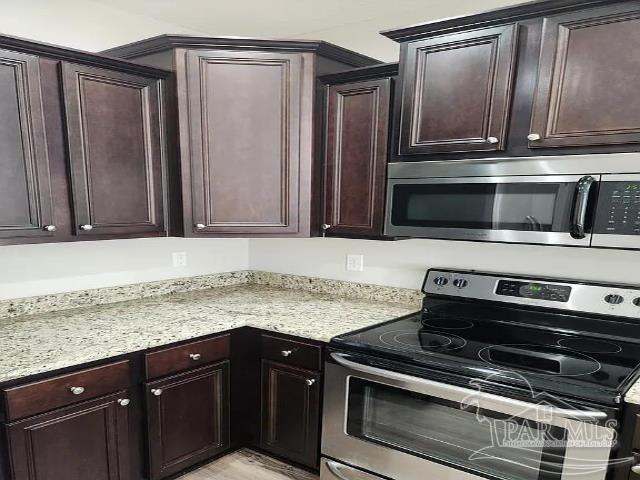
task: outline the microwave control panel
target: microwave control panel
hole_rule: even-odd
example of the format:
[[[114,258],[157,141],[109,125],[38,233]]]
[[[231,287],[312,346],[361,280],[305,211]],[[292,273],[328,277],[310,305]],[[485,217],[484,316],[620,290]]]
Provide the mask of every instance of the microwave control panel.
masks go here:
[[[601,234],[630,235],[640,235],[640,181],[603,181],[600,184],[594,229],[594,233]]]

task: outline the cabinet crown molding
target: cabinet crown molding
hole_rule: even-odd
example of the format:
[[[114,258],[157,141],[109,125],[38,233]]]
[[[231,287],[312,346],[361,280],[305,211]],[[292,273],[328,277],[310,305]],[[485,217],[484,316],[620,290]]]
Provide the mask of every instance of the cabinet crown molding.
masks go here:
[[[506,23],[511,23],[538,17],[561,14],[581,9],[608,6],[617,3],[635,3],[628,0],[536,0],[511,6],[498,8],[474,14],[453,17],[420,23],[405,27],[381,31],[380,34],[397,42],[406,42],[428,37],[450,33],[463,30],[469,30],[493,26]]]
[[[347,70],[320,76],[319,81],[325,84],[332,84],[381,78],[386,77],[394,77],[398,75],[399,69],[399,64],[397,63],[386,63]]]
[[[314,52],[324,57],[349,64],[355,67],[362,67],[382,63],[378,60],[367,56],[324,41],[308,40],[286,40],[247,38],[241,37],[211,37],[164,34],[106,50],[100,53],[105,55],[127,59],[134,58],[176,48],[199,49],[224,49],[241,50],[245,49],[258,50],[276,50],[282,52]]]

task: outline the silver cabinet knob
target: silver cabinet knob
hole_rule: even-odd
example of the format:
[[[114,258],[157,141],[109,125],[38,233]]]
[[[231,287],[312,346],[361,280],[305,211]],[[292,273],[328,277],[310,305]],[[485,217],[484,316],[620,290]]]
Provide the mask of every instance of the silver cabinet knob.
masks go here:
[[[128,406],[130,403],[130,399],[125,398],[123,399],[118,399],[117,402],[120,406]]]
[[[487,142],[491,144],[495,144],[499,143],[499,139],[496,137],[495,137],[492,136],[487,138]]]
[[[332,225],[324,223],[326,224],[322,224],[321,228],[326,231],[327,230],[331,228],[331,226]]]
[[[57,229],[58,228],[54,225],[47,225],[43,227],[43,230],[49,232],[55,232]]]
[[[192,360],[197,361],[201,359],[201,354],[197,353],[191,353],[193,354],[189,354],[189,356]]]
[[[80,225],[80,229],[84,231],[89,231],[93,229],[93,226],[89,224],[84,224],[86,225]]]
[[[77,395],[84,393],[85,389],[84,387],[78,386],[73,386],[69,389],[72,394]]]
[[[158,388],[156,389],[151,389],[151,393],[155,396],[160,396],[163,392],[163,390]]]
[[[292,351],[290,350],[284,350],[280,352],[283,357],[289,357],[292,353]]]
[[[313,386],[315,384],[316,380],[314,379],[306,379],[305,382],[307,386]]]
[[[206,228],[206,226],[205,225],[201,223],[198,223],[194,225],[197,231],[198,230],[202,230]]]
[[[633,472],[635,474],[639,474],[640,476],[640,465],[633,465],[635,466],[631,467],[631,472]]]
[[[537,141],[541,139],[541,137],[539,134],[535,133],[532,133],[528,135],[527,138],[529,141]]]

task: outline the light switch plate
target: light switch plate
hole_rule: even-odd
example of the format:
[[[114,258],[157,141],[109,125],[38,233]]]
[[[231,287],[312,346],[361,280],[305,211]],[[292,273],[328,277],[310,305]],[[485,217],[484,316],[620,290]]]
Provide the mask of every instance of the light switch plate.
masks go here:
[[[187,265],[187,253],[185,252],[173,252],[172,255],[172,259],[173,267],[186,267]]]
[[[364,269],[364,256],[362,255],[348,254],[346,258],[346,271],[353,271],[362,272]]]

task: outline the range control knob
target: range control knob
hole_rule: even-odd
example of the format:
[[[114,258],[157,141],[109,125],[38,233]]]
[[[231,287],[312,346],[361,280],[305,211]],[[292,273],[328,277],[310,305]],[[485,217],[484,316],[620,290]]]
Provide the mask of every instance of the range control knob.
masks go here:
[[[460,289],[465,287],[468,285],[468,281],[466,279],[458,278],[453,280],[453,285],[456,287]]]
[[[624,300],[624,299],[621,295],[613,294],[609,294],[603,299],[608,303],[614,305],[621,304]]]
[[[633,304],[640,307],[640,297],[638,297],[633,300]]]
[[[448,279],[445,277],[439,276],[434,279],[434,283],[439,286],[444,286],[448,284]]]

